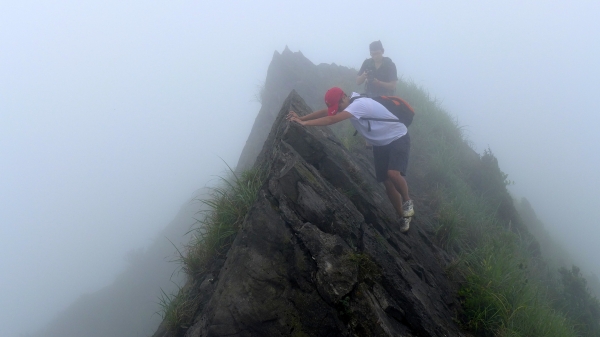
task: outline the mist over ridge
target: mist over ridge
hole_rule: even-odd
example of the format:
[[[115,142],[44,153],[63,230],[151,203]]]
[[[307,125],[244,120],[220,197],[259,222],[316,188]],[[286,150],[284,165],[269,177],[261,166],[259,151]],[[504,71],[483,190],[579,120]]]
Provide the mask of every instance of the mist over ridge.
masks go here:
[[[303,101],[316,101],[320,95],[312,89],[323,84],[323,71],[344,74],[333,82],[347,91],[353,88],[355,75],[334,64],[315,66],[299,52],[292,52],[287,48],[280,54],[276,52],[269,69],[264,92],[293,89],[276,115],[268,107],[277,105],[278,95],[269,96],[273,101],[264,101],[244,151],[255,153],[251,143],[264,144],[253,167],[216,194],[205,229],[196,236],[186,258],[187,282],[170,304],[167,315],[153,337],[179,336],[262,335],[305,335],[358,334],[384,336],[401,334],[437,336],[460,335],[452,317],[461,317],[461,328],[475,332],[521,334],[533,336],[595,336],[599,329],[600,302],[590,294],[579,268],[569,266],[572,260],[552,241],[526,200],[516,201],[526,216],[519,215],[506,188],[510,183],[490,149],[479,154],[474,151],[456,121],[422,89],[402,80],[398,85],[398,94],[408,100],[417,110],[416,125],[411,126],[411,137],[414,141],[411,174],[407,175],[416,207],[423,210],[405,235],[398,235],[397,224],[392,219],[380,185],[376,183],[364,144],[349,128],[306,127],[284,120],[290,109],[304,116],[314,109]],[[229,221],[223,221],[230,212],[229,203],[237,204],[244,195],[255,196]],[[462,275],[458,279],[444,272],[447,267]],[[541,243],[532,237],[528,226],[544,239]],[[223,232],[229,233],[218,246],[213,245]],[[267,180],[256,185],[252,182],[257,175]],[[266,141],[264,131],[271,129]],[[311,315],[323,318],[315,322]],[[257,186],[251,192],[246,186]]]
[[[259,107],[253,100],[274,50],[300,50],[315,63],[334,63],[357,68],[368,55],[367,44],[380,38],[404,77],[421,84],[458,118],[479,152],[489,145],[514,184],[510,188],[516,196],[526,196],[541,219],[589,269],[600,275],[597,262],[598,182],[592,178],[600,168],[596,156],[598,140],[595,130],[599,109],[594,90],[599,87],[597,19],[598,5],[590,2],[566,4],[529,3],[477,4],[385,4],[389,8],[376,20],[390,25],[365,24],[353,31],[330,24],[331,16],[316,9],[323,5],[313,1],[291,11],[282,4],[267,3],[205,6],[191,3],[161,4],[105,2],[101,4],[42,3],[37,1],[6,4],[0,16],[0,44],[6,52],[0,53],[0,177],[2,271],[1,286],[15,290],[0,297],[5,309],[0,335],[13,336],[41,325],[80,296],[108,285],[126,265],[123,257],[130,251],[148,246],[162,228],[196,189],[226,169],[218,157],[235,164]],[[359,3],[333,2],[338,17],[357,22],[367,21]],[[288,13],[285,19],[269,15],[276,9]],[[337,39],[323,39],[325,31]]]
[[[319,105],[319,91],[313,88],[321,86],[324,88],[332,84],[321,83],[323,79],[327,79],[338,85],[348,86],[348,90],[356,85],[347,79],[352,79],[355,75],[355,70],[335,65],[331,65],[321,64],[317,66],[310,64],[310,67],[304,67],[303,64],[309,61],[303,56],[301,52],[292,52],[286,47],[282,53],[275,52],[267,78],[267,84],[264,89],[266,93],[271,95],[263,101],[263,106],[254,126],[263,137],[266,137],[266,130],[270,129],[271,122],[261,119],[260,114],[273,118],[271,111],[283,102],[283,93],[289,90],[296,89],[308,97],[310,101],[315,100],[312,104]],[[132,270],[128,270],[126,275],[121,276],[113,285],[94,295],[95,298],[107,297],[108,298],[112,296],[110,294],[120,287],[129,287],[127,284],[132,282],[122,282],[124,276],[129,278],[136,282],[133,278],[138,277],[148,278],[140,275],[140,271],[149,275],[153,273],[163,277],[163,288],[166,280],[165,276],[171,275],[169,270],[176,268],[176,264],[172,264],[161,267],[160,272],[157,268],[145,270],[144,263],[138,268],[131,268]],[[141,260],[137,260],[138,262],[143,260],[149,263],[156,262],[162,259],[164,263],[164,257],[168,252],[172,252],[171,247],[164,238],[160,237],[153,246],[163,246],[159,251],[160,253],[149,251],[140,255]],[[198,208],[192,204],[187,204],[184,208],[189,208],[188,212],[186,216],[188,222],[198,216],[190,210]],[[178,235],[183,236],[182,234],[188,230],[191,225],[187,225],[179,228],[179,231],[166,236],[171,240]],[[251,134],[246,144],[246,152],[253,153],[247,144],[254,143],[261,143],[265,140],[258,140]],[[152,296],[146,296],[148,301],[157,297],[156,284],[154,290],[147,287],[138,290],[144,290],[148,294],[155,294]],[[54,325],[51,329],[45,330],[44,335],[48,335],[55,332],[62,336],[65,333],[59,333],[60,326]],[[560,256],[561,260],[556,262],[562,263],[568,266],[572,261],[569,256]],[[123,335],[131,335],[132,332],[125,332],[127,328],[122,328],[111,332],[112,336],[118,333],[126,333]],[[555,249],[555,247],[542,243],[542,250],[547,254],[547,248]],[[115,301],[105,303],[110,306],[117,306],[122,307],[122,305],[118,305]],[[280,95],[270,91],[275,89],[281,90]],[[85,302],[92,303],[98,302],[97,300],[91,301],[89,296]],[[80,319],[80,324],[85,327],[85,320]],[[91,309],[82,310],[82,308],[77,310],[82,313]],[[99,332],[104,330],[96,328],[92,330]],[[69,322],[64,320],[69,314],[63,316],[63,322]],[[155,314],[152,321],[156,322],[157,317]],[[286,88],[282,83],[288,83],[289,87]],[[134,306],[128,311],[139,309]],[[132,269],[139,269],[137,275]],[[181,278],[177,277],[175,281],[180,282]],[[544,231],[542,223],[539,230]],[[536,218],[534,212],[530,217]],[[177,225],[174,221],[170,227]],[[166,282],[167,285],[171,285],[171,289],[173,289],[171,283]],[[129,319],[134,319],[134,316],[129,316]],[[527,212],[533,212],[532,210],[526,209]],[[240,161],[245,157],[242,154]],[[100,307],[91,310],[102,309]],[[149,311],[145,310],[146,316]],[[149,331],[147,327],[143,330]],[[324,77],[323,74],[330,74]],[[311,69],[308,73],[306,69]],[[170,291],[165,286],[166,291]],[[337,74],[335,77],[331,74]],[[145,318],[140,321],[146,321]],[[135,329],[131,331],[140,331]],[[534,222],[539,220],[533,219]],[[316,70],[312,73],[312,69]],[[141,295],[145,295],[142,291]]]

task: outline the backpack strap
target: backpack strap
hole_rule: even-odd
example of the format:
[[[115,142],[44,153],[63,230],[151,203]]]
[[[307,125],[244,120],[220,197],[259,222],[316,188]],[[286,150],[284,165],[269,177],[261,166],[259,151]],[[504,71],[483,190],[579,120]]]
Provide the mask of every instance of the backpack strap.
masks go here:
[[[374,121],[391,122],[400,122],[399,118],[394,119],[376,118],[363,117],[359,118],[368,122],[368,132],[372,131],[371,130],[371,125],[370,121]],[[357,99],[366,97],[368,96],[360,94],[360,96],[356,96],[351,98],[349,104],[351,104]],[[354,137],[357,133],[357,130],[354,134]],[[395,102],[394,102],[394,103],[398,104]]]
[[[370,133],[371,129],[371,125],[370,121],[374,121],[391,122],[396,122],[400,123],[400,120],[398,119],[392,119],[374,118],[365,118],[361,117],[360,119],[367,120],[368,122],[368,130]]]
[[[350,98],[349,103],[350,104],[351,104],[357,99],[367,97],[367,95],[365,94],[361,94],[361,95]]]
[[[361,95],[353,97],[350,98],[349,104],[352,104],[355,100],[360,98],[367,97],[366,94],[361,94]],[[358,133],[357,129],[352,136],[356,136]],[[370,128],[370,125],[369,126]]]

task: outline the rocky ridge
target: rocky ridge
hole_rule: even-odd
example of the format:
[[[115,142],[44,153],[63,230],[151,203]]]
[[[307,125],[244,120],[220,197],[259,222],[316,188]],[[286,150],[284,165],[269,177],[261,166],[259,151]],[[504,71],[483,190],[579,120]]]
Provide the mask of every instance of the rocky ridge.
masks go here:
[[[297,92],[313,110],[322,108],[324,92],[330,87],[337,86],[350,90],[356,87],[355,82],[356,70],[333,64],[323,64],[315,65],[300,52],[293,52],[286,46],[281,53],[275,51],[267,72],[266,80],[260,94],[261,108],[257,116],[236,167],[237,171],[251,168],[263,146],[279,110],[282,104],[292,90]]]
[[[195,282],[201,303],[193,322],[184,334],[189,337],[206,336],[462,336],[455,322],[459,308],[455,288],[446,276],[444,269],[448,262],[447,255],[429,240],[433,234],[416,218],[408,234],[399,233],[396,216],[381,185],[376,182],[370,161],[364,156],[349,153],[327,127],[306,128],[284,120],[288,111],[293,110],[303,115],[313,111],[294,90],[286,100],[279,112],[255,166],[267,172],[266,179],[223,264]],[[153,336],[169,336],[167,332],[160,329]]]

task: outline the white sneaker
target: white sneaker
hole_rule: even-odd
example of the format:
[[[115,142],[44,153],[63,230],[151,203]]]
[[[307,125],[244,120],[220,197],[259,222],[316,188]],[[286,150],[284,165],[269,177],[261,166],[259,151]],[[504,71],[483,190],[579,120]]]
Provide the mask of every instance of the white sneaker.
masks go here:
[[[400,225],[399,229],[401,233],[404,233],[408,231],[410,226],[409,226],[411,219],[410,217],[402,217],[400,221]]]
[[[413,202],[412,200],[408,200],[402,204],[402,209],[404,218],[405,217],[410,217],[414,216],[415,212],[414,211]]]

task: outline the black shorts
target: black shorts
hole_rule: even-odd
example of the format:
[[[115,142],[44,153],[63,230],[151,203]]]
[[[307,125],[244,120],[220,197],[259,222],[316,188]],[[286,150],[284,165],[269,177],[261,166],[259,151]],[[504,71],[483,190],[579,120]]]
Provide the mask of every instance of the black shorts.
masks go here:
[[[387,171],[392,170],[399,171],[405,177],[408,164],[408,160],[410,152],[410,138],[408,132],[407,134],[385,146],[373,146],[374,164],[376,173],[377,181],[382,182],[387,179]]]

